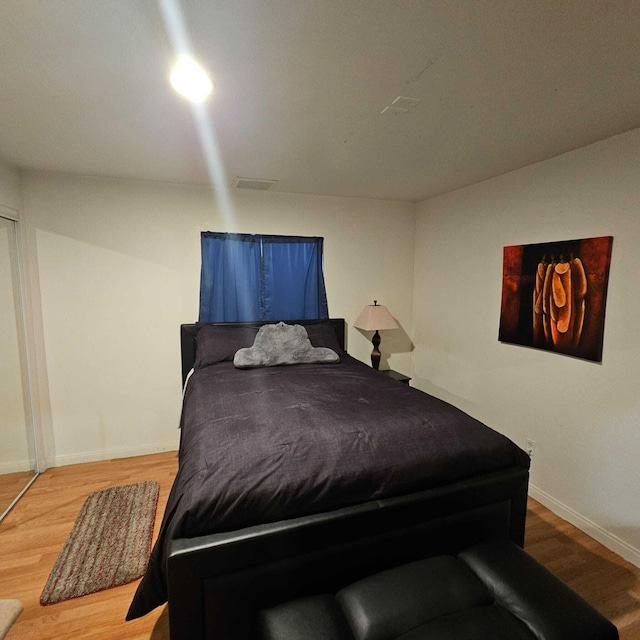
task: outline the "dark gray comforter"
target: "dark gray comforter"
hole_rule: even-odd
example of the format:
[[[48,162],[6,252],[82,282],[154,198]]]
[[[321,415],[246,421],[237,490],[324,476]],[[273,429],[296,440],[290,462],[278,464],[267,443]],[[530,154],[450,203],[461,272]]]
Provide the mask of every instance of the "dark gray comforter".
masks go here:
[[[514,465],[529,467],[529,457],[508,439],[445,402],[397,382],[343,353],[339,364],[309,364],[245,370],[236,369],[231,362],[222,362],[196,371],[188,382],[182,413],[179,470],[168,501],[161,530],[144,577],[134,597],[127,618],[139,617],[166,601],[165,560],[169,540],[194,537],[341,507],[382,497],[389,497],[445,484]]]

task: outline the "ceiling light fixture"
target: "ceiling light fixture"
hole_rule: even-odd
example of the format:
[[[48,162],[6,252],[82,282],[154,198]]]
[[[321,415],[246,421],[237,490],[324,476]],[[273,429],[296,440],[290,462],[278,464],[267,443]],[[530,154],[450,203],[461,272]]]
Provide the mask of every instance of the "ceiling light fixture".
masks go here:
[[[171,84],[177,92],[192,102],[198,104],[203,102],[211,93],[213,89],[213,84],[206,71],[190,56],[182,55],[177,61],[172,70],[170,77]]]

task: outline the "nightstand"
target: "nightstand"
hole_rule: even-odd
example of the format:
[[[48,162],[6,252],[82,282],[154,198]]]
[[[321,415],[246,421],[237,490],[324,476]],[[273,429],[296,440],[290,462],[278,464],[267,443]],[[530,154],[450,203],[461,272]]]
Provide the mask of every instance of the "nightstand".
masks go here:
[[[409,385],[411,378],[393,370],[380,370],[380,372],[395,380],[405,384]]]

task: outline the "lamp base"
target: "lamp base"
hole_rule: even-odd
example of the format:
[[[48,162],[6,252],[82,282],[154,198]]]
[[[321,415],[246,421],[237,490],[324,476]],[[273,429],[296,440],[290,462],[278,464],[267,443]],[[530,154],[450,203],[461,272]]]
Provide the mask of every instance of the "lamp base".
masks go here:
[[[373,369],[379,370],[380,361],[381,357],[381,352],[379,351],[379,347],[381,340],[378,330],[376,330],[374,335],[372,338],[373,350],[371,354],[371,360]]]

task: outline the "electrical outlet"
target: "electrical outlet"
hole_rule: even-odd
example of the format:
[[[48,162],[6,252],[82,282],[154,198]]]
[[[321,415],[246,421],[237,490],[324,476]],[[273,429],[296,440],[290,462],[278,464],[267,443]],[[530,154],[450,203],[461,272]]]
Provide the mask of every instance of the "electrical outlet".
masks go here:
[[[531,459],[534,457],[536,444],[534,440],[527,438],[526,441],[526,452]]]

